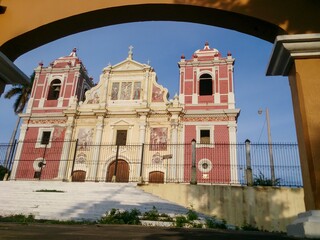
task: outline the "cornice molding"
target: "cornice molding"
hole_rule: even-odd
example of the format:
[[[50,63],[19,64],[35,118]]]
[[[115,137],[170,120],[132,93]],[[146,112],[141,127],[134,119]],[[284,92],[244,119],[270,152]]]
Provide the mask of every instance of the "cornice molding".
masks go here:
[[[320,58],[320,34],[297,34],[295,35],[281,35],[276,38],[266,74],[268,76],[275,76],[277,75],[288,76],[290,70],[295,59]]]

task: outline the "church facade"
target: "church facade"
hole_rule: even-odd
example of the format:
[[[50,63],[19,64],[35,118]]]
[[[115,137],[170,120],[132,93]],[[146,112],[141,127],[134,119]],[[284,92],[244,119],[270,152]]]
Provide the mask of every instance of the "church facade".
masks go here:
[[[238,183],[238,175],[235,167],[237,163],[236,149],[231,147],[236,141],[236,130],[239,111],[235,106],[233,76],[234,58],[229,54],[223,58],[217,49],[211,48],[207,42],[203,49],[195,51],[191,58],[187,60],[183,55],[179,62],[180,80],[179,95],[175,95],[173,99],[168,100],[168,90],[158,83],[155,70],[149,65],[134,61],[131,47],[127,59],[115,65],[109,65],[103,69],[98,84],[94,84],[74,49],[69,56],[59,58],[46,67],[41,63],[35,70],[35,79],[30,99],[25,113],[21,115],[23,122],[20,133],[19,142],[14,161],[11,178],[16,180],[33,179],[77,181],[114,181],[121,182],[136,181],[164,183],[169,181],[174,182],[188,182],[191,176],[191,165],[196,164],[198,183]],[[195,163],[192,163],[192,141],[195,141]]]

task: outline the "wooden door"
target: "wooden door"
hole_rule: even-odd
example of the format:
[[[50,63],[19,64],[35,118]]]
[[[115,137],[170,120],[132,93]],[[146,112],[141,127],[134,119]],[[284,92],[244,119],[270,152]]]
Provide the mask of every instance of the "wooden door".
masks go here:
[[[72,176],[72,182],[85,182],[86,175],[86,171],[80,170],[76,170],[78,171],[73,171]]]
[[[154,172],[150,172],[149,175],[149,183],[164,183],[164,173],[160,171],[152,171]]]
[[[119,159],[117,164],[116,181],[117,182],[129,182],[129,165],[126,161],[122,160]],[[111,182],[112,178],[114,174],[115,170],[116,161],[114,161],[109,165],[108,169],[106,179],[107,182]]]

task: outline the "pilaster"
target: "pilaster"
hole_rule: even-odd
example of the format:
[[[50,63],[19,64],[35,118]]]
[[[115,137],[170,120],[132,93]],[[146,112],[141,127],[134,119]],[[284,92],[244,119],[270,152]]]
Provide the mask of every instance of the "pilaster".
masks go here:
[[[320,210],[320,147],[320,128],[319,121],[320,115],[319,111],[320,107],[319,95],[320,89],[320,34],[299,34],[297,35],[286,35],[278,36],[275,42],[273,51],[267,72],[267,75],[279,75],[288,76],[291,89],[298,142],[304,189],[306,210]],[[315,237],[320,236],[320,214],[315,214],[312,219],[318,219],[308,226],[308,218],[304,217],[300,218],[300,223],[304,222],[299,230],[304,232],[297,236],[297,232],[292,232],[293,227],[288,226],[288,234],[296,236]],[[315,231],[319,235],[313,235]]]

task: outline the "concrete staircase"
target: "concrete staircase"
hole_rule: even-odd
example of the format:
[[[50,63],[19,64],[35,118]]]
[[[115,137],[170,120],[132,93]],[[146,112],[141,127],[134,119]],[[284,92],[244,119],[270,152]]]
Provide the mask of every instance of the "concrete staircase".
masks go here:
[[[95,183],[91,182],[81,183],[76,183],[41,181],[0,181],[0,215],[5,216],[16,214],[33,215],[38,219],[73,220],[82,220],[80,219],[94,220],[99,219],[105,212],[114,208],[128,210],[136,208],[143,212],[151,210],[154,205],[160,213],[175,214],[185,214],[187,209],[143,191],[131,183]],[[40,190],[55,190],[64,192],[36,192]]]

